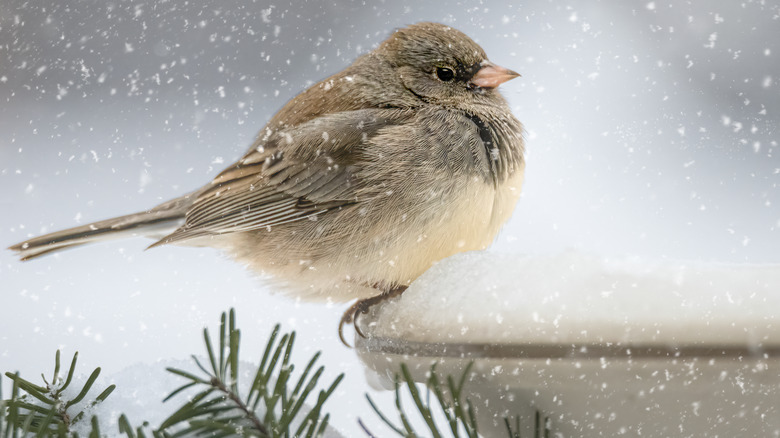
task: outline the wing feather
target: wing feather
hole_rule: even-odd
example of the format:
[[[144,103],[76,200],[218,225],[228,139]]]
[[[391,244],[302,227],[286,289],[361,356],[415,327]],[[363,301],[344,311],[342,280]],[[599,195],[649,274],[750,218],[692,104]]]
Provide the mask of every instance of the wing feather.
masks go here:
[[[320,116],[298,126],[275,130],[267,127],[248,153],[234,165],[224,170],[212,181],[211,186],[201,192],[187,213],[184,224],[171,234],[157,242],[153,246],[206,236],[263,229],[299,220],[310,219],[334,209],[358,202],[357,190],[361,181],[356,177],[360,170],[354,159],[356,151],[367,144],[367,140],[378,133],[384,126],[405,123],[411,116],[410,112],[397,109],[364,109]]]

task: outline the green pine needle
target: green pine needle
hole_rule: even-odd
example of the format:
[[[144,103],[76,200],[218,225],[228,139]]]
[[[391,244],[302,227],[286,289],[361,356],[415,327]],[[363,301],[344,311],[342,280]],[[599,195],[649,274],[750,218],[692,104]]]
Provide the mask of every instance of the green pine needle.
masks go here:
[[[77,361],[78,353],[74,354],[66,381],[60,385],[60,350],[55,354],[55,363],[52,381],[48,382],[42,374],[41,376],[46,386],[37,385],[23,378],[17,373],[4,373],[13,383],[11,398],[0,402],[0,438],[12,438],[33,436],[40,437],[65,437],[70,438],[78,436],[70,429],[84,417],[84,410],[74,413],[70,412],[71,408],[86,397],[100,373],[100,367],[94,370],[76,396],[71,399],[63,399],[62,395],[64,390],[72,381]],[[88,404],[90,408],[105,400],[115,388],[115,385],[110,385]],[[89,430],[89,437],[101,437],[97,419],[93,416]],[[20,395],[20,391],[25,393]]]
[[[436,363],[432,366],[426,381],[427,390],[425,399],[420,395],[420,390],[407,365],[402,363],[400,367],[400,374],[395,376],[395,406],[401,425],[395,424],[379,409],[370,396],[366,395],[368,402],[381,421],[399,436],[410,438],[419,436],[413,427],[408,415],[408,411],[401,403],[401,388],[405,387],[413,402],[414,409],[418,412],[428,430],[425,435],[440,438],[445,436],[455,438],[463,436],[470,438],[479,437],[475,410],[469,399],[463,400],[463,391],[467,378],[471,372],[472,362],[467,366],[457,381],[451,376],[446,377],[448,396],[436,371]],[[535,418],[535,431],[534,438],[549,438],[550,434],[549,418],[542,419],[541,413],[537,411]],[[511,424],[509,418],[504,418],[509,438],[520,438],[520,418],[515,416],[515,428]],[[448,433],[441,431],[433,418],[434,404],[438,404],[438,409],[447,421]],[[360,420],[360,425],[370,437],[375,437]],[[430,399],[432,392],[435,403]]]
[[[293,385],[291,380],[296,368],[290,363],[295,337],[295,332],[278,336],[280,329],[277,324],[271,334],[251,385],[245,397],[239,393],[239,360],[240,332],[236,324],[235,310],[231,309],[229,313],[222,313],[218,339],[216,345],[204,329],[204,339],[210,371],[196,358],[192,357],[200,373],[194,373],[172,368],[167,370],[189,381],[166,397],[166,401],[196,386],[204,389],[165,420],[158,431],[173,436],[206,434],[210,436],[237,435],[263,437],[320,436],[325,430],[329,416],[321,416],[323,405],[343,377],[339,376],[327,390],[320,390],[318,398],[309,412],[300,420],[297,430],[293,430],[293,425],[302,414],[305,402],[314,391],[324,371],[324,367],[315,368],[320,353],[315,354]]]

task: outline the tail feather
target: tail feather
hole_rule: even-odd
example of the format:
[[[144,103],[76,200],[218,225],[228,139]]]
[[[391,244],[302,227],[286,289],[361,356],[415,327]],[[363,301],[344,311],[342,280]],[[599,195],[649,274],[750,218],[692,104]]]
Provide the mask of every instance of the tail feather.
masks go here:
[[[17,252],[21,260],[30,260],[54,252],[86,244],[135,236],[142,236],[160,238],[169,234],[177,229],[184,221],[187,210],[194,200],[197,191],[160,205],[148,211],[122,216],[47,234],[13,245],[9,249]]]

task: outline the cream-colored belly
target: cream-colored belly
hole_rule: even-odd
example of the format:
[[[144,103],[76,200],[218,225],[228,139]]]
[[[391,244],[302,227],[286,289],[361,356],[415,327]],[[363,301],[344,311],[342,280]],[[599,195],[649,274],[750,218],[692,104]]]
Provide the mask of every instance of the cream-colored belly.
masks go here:
[[[417,227],[410,227],[415,232],[407,232],[393,245],[387,247],[381,256],[367,264],[358,268],[359,276],[367,279],[374,278],[389,283],[408,285],[438,261],[461,252],[485,249],[493,242],[501,227],[511,216],[521,192],[523,173],[520,169],[506,181],[497,187],[475,180],[446,205],[438,215],[439,220],[431,221]]]

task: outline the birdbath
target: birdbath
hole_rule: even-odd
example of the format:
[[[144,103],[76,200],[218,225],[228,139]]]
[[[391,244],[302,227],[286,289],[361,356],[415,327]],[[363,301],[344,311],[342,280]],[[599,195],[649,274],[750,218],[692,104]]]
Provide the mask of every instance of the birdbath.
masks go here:
[[[572,253],[546,257],[469,253],[444,260],[421,277],[399,298],[375,306],[357,321],[366,338],[356,337],[356,349],[372,381],[388,387],[402,362],[408,365],[416,381],[424,382],[433,362],[440,375],[460,376],[468,363],[474,363],[464,395],[475,405],[479,427],[484,436],[507,436],[503,417],[521,416],[522,436],[531,436],[535,411],[548,418],[551,436],[780,436],[780,265],[759,266],[686,263],[643,263],[638,261],[608,260]]]

